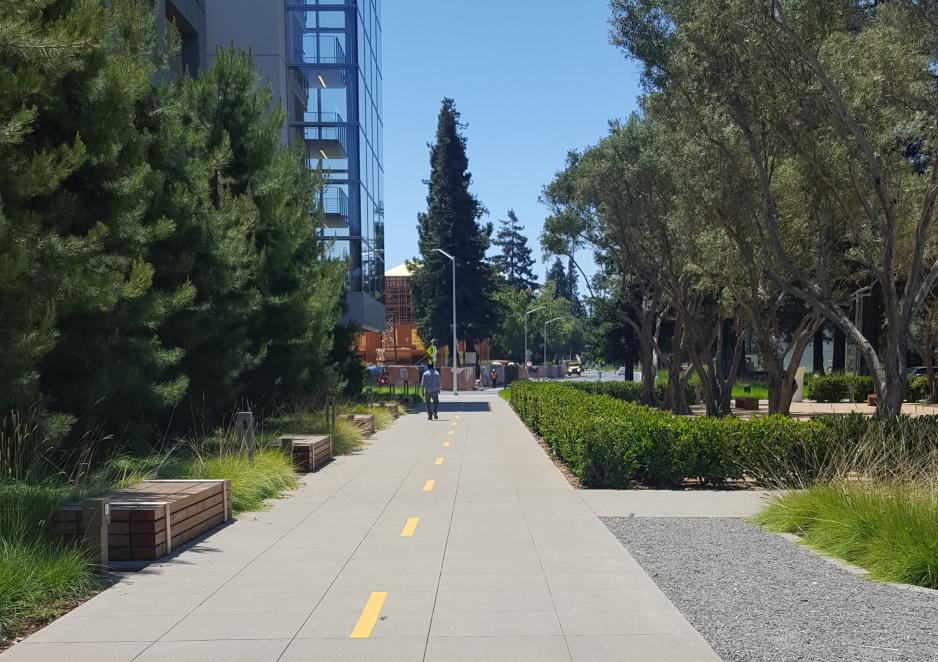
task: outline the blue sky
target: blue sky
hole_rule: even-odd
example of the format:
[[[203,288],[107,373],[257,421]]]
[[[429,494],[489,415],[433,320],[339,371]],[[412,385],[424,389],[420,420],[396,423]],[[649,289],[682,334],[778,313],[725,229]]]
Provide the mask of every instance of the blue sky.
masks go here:
[[[609,119],[625,117],[634,109],[639,89],[638,68],[608,42],[608,6],[606,0],[476,0],[460,3],[444,0],[387,0],[383,3],[386,251],[388,269],[417,254],[416,216],[426,205],[426,188],[422,182],[429,174],[428,142],[432,140],[442,97],[453,97],[469,127],[467,131],[470,167],[474,180],[472,189],[489,211],[493,224],[513,207],[538,253],[537,273],[543,276],[538,240],[546,210],[538,201],[539,193],[563,165],[567,150],[593,144],[606,133]]]

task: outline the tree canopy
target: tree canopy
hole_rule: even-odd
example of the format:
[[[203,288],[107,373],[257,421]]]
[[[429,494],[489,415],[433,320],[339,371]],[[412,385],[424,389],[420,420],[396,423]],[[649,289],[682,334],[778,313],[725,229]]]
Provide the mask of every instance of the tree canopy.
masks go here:
[[[495,327],[497,316],[496,303],[493,298],[498,280],[493,269],[486,259],[486,252],[491,244],[492,224],[480,222],[486,210],[470,190],[472,180],[466,150],[465,128],[453,99],[443,99],[439,116],[435,142],[430,146],[430,178],[425,182],[428,187],[427,211],[418,215],[418,245],[421,256],[412,262],[414,301],[419,333],[426,342],[436,339],[439,343],[452,345],[452,264],[437,248],[455,257],[456,280],[457,336],[466,342],[468,351],[473,351],[475,341],[487,337]]]

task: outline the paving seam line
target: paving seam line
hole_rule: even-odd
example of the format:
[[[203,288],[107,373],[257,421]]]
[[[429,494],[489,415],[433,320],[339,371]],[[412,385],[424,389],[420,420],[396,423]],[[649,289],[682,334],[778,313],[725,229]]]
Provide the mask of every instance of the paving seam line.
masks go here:
[[[307,624],[333,586],[367,538],[372,533],[391,503],[398,494],[406,481],[413,475],[416,468],[421,462],[423,453],[419,453],[416,459],[407,473],[403,475],[399,484],[393,494],[389,496],[386,502],[368,530],[363,536],[356,547],[349,555],[345,562],[336,574],[326,591],[294,634],[287,645],[277,658],[277,662],[279,662],[296,640],[298,635]],[[433,434],[432,434],[424,446],[424,452],[431,446]],[[356,479],[367,467],[355,475]]]
[[[361,472],[354,475],[332,494],[281,536],[274,541],[256,556],[250,560],[236,573],[217,589],[205,596],[205,598],[162,633],[153,641],[149,642],[145,648],[132,658],[131,662],[135,661],[155,644],[161,641],[166,635],[190,616],[206,602],[217,594],[228,584],[241,574],[244,570],[288,535],[303,524],[321,508],[332,500],[348,486]]]
[[[131,662],[135,661],[155,644],[159,642],[173,629],[179,625],[211,598],[237,577],[249,566],[279,543],[284,538],[301,526],[319,510],[341,493],[362,473],[367,469],[367,465],[354,474],[343,484],[321,503],[314,507],[309,513],[252,559],[247,562],[239,571],[217,589],[209,594],[200,602],[154,640],[148,643],[146,647],[131,659]],[[278,661],[290,644],[288,644],[278,657]],[[296,493],[304,488],[300,488],[292,491]]]
[[[426,662],[429,646],[429,642],[439,594],[443,571],[446,561],[446,554],[452,530],[452,524],[459,493],[459,487],[463,469],[466,450],[468,446],[468,431],[464,441],[461,445],[459,459],[459,468],[455,488],[453,494],[453,499],[444,547],[438,577],[427,633],[422,661]],[[459,403],[460,411],[462,405]],[[468,430],[468,424],[465,428]]]
[[[511,464],[504,450],[504,446],[500,445],[500,448],[511,479],[513,489],[524,520],[526,529],[531,540],[542,576],[544,579],[553,608],[553,615],[557,619],[564,642],[568,657],[571,661],[574,659],[568,638],[559,615],[552,591],[543,565],[538,547],[533,535],[524,505],[521,499],[514,476],[511,468]],[[495,426],[500,438],[502,431],[501,426],[496,416]],[[509,405],[510,414],[514,417],[514,412]]]

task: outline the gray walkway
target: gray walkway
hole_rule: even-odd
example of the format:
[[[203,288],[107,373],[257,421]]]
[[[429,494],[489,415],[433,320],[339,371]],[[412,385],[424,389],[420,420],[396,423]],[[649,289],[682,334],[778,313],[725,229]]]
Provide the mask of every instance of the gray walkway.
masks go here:
[[[445,397],[439,422],[430,422],[422,415],[409,416],[378,436],[362,454],[339,460],[304,482],[306,487],[266,512],[247,516],[170,561],[134,575],[8,651],[0,659],[84,662],[226,661],[486,661],[703,661],[719,659],[565,480],[504,402],[494,395]]]

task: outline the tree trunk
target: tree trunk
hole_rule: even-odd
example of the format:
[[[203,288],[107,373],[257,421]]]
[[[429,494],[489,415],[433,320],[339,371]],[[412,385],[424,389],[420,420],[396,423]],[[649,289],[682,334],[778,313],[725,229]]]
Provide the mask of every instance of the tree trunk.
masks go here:
[[[833,335],[833,344],[832,373],[837,374],[844,374],[846,365],[846,334],[840,329],[835,327]]]
[[[921,350],[922,357],[926,367],[928,390],[928,400],[929,404],[933,404],[938,403],[938,388],[936,384],[934,358],[934,334],[933,330],[934,316],[932,305],[926,305],[924,312],[924,333],[923,344]]]
[[[822,326],[817,331],[814,336],[812,351],[813,351],[812,369],[814,374],[820,376],[824,375],[826,368],[824,360],[824,330]]]
[[[792,376],[791,371],[782,368],[783,362],[782,358],[775,357],[771,359],[765,359],[768,376],[769,401],[768,406],[769,414],[789,415],[792,401],[797,387],[797,382]]]
[[[655,351],[652,337],[653,330],[644,328],[640,342],[642,386],[642,404],[652,407],[657,406],[657,400],[655,388],[656,376],[654,364],[654,355]],[[626,366],[626,370],[631,370]]]

